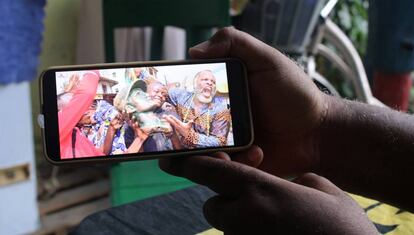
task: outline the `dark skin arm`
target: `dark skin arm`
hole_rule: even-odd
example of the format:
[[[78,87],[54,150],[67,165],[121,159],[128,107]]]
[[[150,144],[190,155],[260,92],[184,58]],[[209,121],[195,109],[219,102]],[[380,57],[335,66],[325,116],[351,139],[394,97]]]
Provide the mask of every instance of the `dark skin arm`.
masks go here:
[[[110,154],[112,149],[112,145],[114,137],[116,131],[117,130],[110,126],[109,127],[107,131],[103,145],[102,150],[105,155],[109,155]]]
[[[329,111],[326,120],[319,130],[319,150],[320,164],[318,172],[332,180],[340,187],[348,191],[374,198],[386,202],[414,212],[414,194],[412,189],[413,181],[412,175],[414,168],[414,116],[384,108],[376,107],[360,103],[335,99],[331,98]]]
[[[103,150],[106,155],[108,155],[111,153],[113,140],[116,132],[118,130],[122,127],[124,121],[126,120],[128,124],[128,125],[132,127],[134,131],[135,137],[133,141],[129,147],[125,152],[126,153],[135,153],[139,152],[142,148],[143,144],[148,137],[148,134],[141,130],[138,123],[123,117],[125,114],[121,115],[121,113],[118,117],[112,120],[110,126],[108,127],[107,134],[104,141]]]
[[[122,123],[123,121],[121,113],[120,115],[119,115],[111,121],[106,134],[102,150],[105,155],[109,155],[111,153],[113,141],[115,134],[118,129],[122,127]]]
[[[137,153],[142,151],[143,143],[145,142],[149,135],[143,131],[140,127],[138,123],[133,120],[128,120],[128,125],[132,127],[134,131],[135,136],[134,140],[129,148],[128,148],[126,152],[129,153]]]

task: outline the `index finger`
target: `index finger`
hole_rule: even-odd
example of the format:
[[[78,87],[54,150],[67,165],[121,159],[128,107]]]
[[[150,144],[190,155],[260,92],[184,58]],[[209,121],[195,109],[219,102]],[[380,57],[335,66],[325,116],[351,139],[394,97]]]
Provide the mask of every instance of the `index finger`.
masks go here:
[[[215,58],[234,57],[242,59],[246,64],[249,71],[253,71],[269,69],[269,67],[280,68],[280,63],[285,61],[286,59],[278,50],[260,41],[247,33],[237,30],[232,27],[226,27],[218,31],[208,40],[189,49],[189,53],[192,58],[199,59]],[[262,62],[266,60],[266,64]]]
[[[250,187],[272,182],[272,184],[278,184],[281,186],[286,187],[288,182],[251,167],[235,162],[223,160],[207,156],[189,156],[191,157],[173,158],[166,158],[158,160],[160,168],[169,173],[177,176],[184,177],[199,184],[205,185],[217,193],[226,197],[235,198]]]

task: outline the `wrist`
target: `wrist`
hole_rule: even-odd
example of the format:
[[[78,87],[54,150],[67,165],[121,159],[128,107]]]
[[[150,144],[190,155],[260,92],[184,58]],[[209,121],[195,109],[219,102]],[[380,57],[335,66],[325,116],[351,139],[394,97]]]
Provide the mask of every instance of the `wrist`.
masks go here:
[[[107,121],[106,120],[104,124],[107,128],[107,132],[115,132],[116,129],[111,122]]]
[[[350,112],[347,101],[341,99],[336,97],[325,95],[325,101],[326,109],[321,119],[320,125],[315,132],[315,145],[314,154],[318,162],[316,173],[323,175],[326,167],[327,158],[331,155],[338,151],[341,151],[341,149],[335,149],[338,147],[337,142],[339,141],[338,139],[342,134],[343,127]]]
[[[361,193],[354,189],[349,187],[356,184],[351,182],[357,182],[362,185],[368,179],[363,175],[369,174],[378,162],[372,161],[379,152],[384,152],[383,147],[385,142],[381,140],[385,137],[381,130],[385,127],[381,122],[384,114],[384,109],[354,101],[332,97],[329,100],[329,106],[326,118],[321,126],[319,133],[319,153],[320,164],[319,173],[328,178],[344,189],[356,193]]]

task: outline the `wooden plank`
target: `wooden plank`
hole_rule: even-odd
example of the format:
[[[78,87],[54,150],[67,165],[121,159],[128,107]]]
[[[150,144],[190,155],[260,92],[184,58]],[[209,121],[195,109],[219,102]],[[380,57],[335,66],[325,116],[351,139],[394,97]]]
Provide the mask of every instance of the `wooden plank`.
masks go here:
[[[42,225],[41,229],[35,232],[34,235],[52,234],[58,231],[61,231],[75,226],[80,223],[83,219],[89,215],[98,211],[106,209],[110,207],[110,201],[109,197],[104,197],[104,198],[74,207],[63,211],[54,213],[46,216],[41,219]]]
[[[48,200],[39,202],[39,212],[41,216],[59,210],[81,203],[95,198],[102,197],[108,195],[110,186],[109,185],[109,179],[104,179],[95,182],[78,187],[71,189],[66,190],[58,193],[52,198]]]
[[[37,191],[39,195],[48,189],[52,191],[58,191],[81,184],[87,182],[101,178],[106,178],[106,173],[98,170],[92,169],[86,169],[86,170],[82,168],[82,170],[78,170],[68,173],[61,174],[57,176],[57,181],[58,185],[54,185],[51,179],[45,180],[40,180],[38,186]]]

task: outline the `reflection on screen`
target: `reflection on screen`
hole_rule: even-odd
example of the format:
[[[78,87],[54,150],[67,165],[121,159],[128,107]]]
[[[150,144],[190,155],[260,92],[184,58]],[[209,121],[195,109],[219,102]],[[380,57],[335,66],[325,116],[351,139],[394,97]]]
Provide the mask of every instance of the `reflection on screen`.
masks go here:
[[[56,80],[60,149],[61,159],[91,157],[142,152],[154,152],[187,149],[195,149],[234,145],[233,138],[227,75],[225,63],[213,63],[211,64],[182,65],[109,69],[82,71],[56,72]]]

